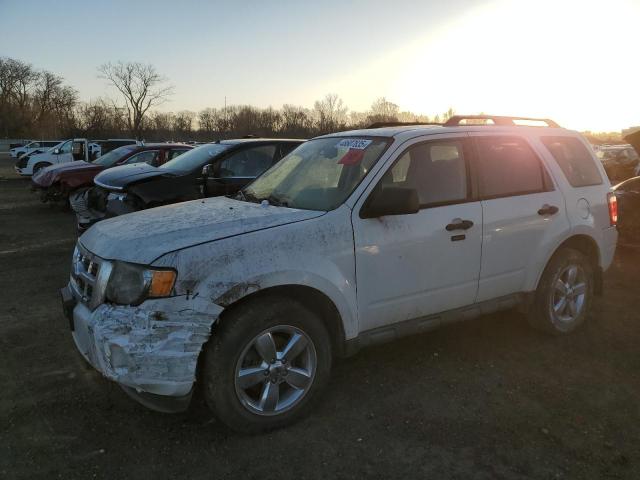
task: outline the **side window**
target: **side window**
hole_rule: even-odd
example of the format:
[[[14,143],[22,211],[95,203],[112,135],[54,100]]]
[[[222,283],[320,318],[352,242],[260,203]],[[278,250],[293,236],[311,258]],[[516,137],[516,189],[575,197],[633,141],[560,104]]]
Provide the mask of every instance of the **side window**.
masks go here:
[[[165,160],[171,160],[188,151],[187,149],[180,149],[176,150],[170,150],[168,153],[168,158]]]
[[[477,137],[478,157],[478,176],[480,196],[485,199],[529,194],[550,190],[551,183],[547,176],[541,161],[524,139],[517,137]]]
[[[73,142],[71,141],[67,141],[69,142],[65,142],[60,148],[60,153],[70,153],[72,149],[72,146]]]
[[[29,148],[38,148],[42,145],[41,144],[37,142],[34,142],[29,145]]]
[[[220,163],[219,173],[219,177],[223,178],[228,177],[240,177],[253,178],[259,176],[271,166],[273,157],[276,149],[276,145],[265,145],[251,148],[244,149],[231,155]]]
[[[469,197],[466,162],[464,152],[464,142],[460,140],[446,140],[419,144],[409,148],[384,175],[381,181],[381,187],[394,186],[413,188],[417,190],[421,206],[433,206],[464,201]]]
[[[573,137],[543,136],[541,141],[553,156],[569,182],[574,187],[582,187],[602,184],[602,178],[593,158],[591,154],[579,139]]]
[[[147,150],[149,151],[144,151],[134,155],[127,159],[124,163],[125,164],[143,163],[147,163],[151,165],[156,165],[159,157],[159,150]]]

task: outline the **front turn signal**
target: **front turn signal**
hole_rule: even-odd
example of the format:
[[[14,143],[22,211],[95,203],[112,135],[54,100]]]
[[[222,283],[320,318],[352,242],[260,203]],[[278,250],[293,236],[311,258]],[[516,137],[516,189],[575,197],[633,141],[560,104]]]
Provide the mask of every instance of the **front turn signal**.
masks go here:
[[[153,270],[151,281],[148,292],[148,297],[165,297],[170,295],[175,283],[176,276],[176,272],[172,270]]]

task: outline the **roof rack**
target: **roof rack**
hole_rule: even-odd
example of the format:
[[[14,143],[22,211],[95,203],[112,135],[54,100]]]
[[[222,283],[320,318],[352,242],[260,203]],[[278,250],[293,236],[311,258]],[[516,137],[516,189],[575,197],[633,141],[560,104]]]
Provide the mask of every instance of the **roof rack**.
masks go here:
[[[372,129],[388,127],[406,126],[419,125],[443,125],[442,123],[428,122],[409,122],[392,121],[388,122],[377,122],[370,125],[366,129]]]
[[[527,122],[538,122],[545,123],[548,128],[560,128],[560,126],[554,121],[550,119],[525,117],[519,117],[488,115],[454,115],[445,122],[443,126],[459,126],[463,120],[491,120],[495,126],[518,126],[518,121]]]

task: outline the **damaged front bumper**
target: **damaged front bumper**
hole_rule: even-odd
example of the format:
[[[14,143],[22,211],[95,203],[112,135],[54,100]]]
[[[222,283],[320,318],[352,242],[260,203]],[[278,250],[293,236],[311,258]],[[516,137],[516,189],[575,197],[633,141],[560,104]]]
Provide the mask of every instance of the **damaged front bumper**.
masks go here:
[[[103,304],[92,310],[75,296],[72,284],[62,290],[63,309],[68,316],[75,343],[82,356],[98,371],[124,388],[126,392],[146,406],[161,411],[178,411],[187,409],[195,381],[198,358],[203,346],[209,338],[212,326],[222,308],[211,304],[199,304],[198,299],[188,300],[182,297],[176,297],[147,301],[138,307]]]

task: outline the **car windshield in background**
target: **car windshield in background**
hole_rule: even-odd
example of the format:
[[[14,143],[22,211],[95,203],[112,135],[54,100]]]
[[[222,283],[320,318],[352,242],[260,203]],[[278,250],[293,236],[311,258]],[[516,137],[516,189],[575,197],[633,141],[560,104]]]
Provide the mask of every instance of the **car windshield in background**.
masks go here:
[[[224,144],[206,144],[188,151],[159,167],[158,168],[172,170],[178,172],[190,172],[196,168],[200,168],[207,164],[212,159],[228,149],[232,145]]]
[[[270,204],[302,209],[322,211],[332,210],[342,204],[384,152],[389,143],[388,139],[378,138],[346,137],[332,137],[308,141],[300,146],[248,186],[240,193],[239,198],[254,201],[268,200]]]
[[[112,167],[114,165],[127,154],[136,149],[136,145],[132,145],[128,146],[123,146],[115,149],[96,159],[93,163],[100,165],[106,168]]]

